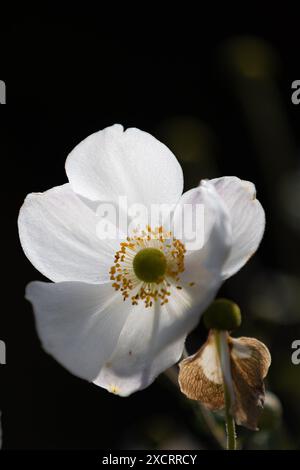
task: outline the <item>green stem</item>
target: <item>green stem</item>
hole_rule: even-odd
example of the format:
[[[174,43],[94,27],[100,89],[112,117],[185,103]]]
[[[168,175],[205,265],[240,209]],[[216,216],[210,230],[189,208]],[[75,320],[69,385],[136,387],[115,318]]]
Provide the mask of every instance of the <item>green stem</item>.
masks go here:
[[[222,338],[221,335],[227,335],[227,332],[221,332],[217,330],[214,330],[217,348],[222,372],[224,392],[225,410],[226,429],[227,435],[227,450],[236,450],[236,439],[235,422],[233,417],[230,412],[231,408],[231,394],[228,386],[227,379],[225,373],[225,369],[230,367],[230,363],[229,350],[228,345],[226,339]]]
[[[227,443],[227,450],[236,450],[236,439],[235,422],[230,412],[230,398],[225,381],[224,383],[225,405],[225,417],[226,421]]]

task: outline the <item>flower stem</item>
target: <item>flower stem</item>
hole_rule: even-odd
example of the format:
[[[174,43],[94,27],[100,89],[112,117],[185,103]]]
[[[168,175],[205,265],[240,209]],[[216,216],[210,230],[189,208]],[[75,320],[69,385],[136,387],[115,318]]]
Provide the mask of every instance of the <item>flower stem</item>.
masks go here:
[[[230,358],[228,345],[227,340],[227,332],[223,331],[214,330],[217,348],[219,356],[222,373],[223,381],[224,392],[225,410],[226,430],[227,434],[227,450],[236,450],[236,441],[235,422],[233,417],[231,413],[231,408],[233,395],[233,391],[231,375],[230,364]]]
[[[230,412],[230,397],[225,382],[224,382],[225,404],[225,417],[226,421],[227,443],[227,450],[236,450],[236,439],[235,422]]]

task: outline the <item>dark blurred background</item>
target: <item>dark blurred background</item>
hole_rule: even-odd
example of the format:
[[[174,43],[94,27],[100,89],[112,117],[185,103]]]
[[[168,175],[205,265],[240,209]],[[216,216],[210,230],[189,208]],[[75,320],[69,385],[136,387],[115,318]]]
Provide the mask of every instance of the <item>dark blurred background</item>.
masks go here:
[[[266,232],[258,252],[239,273],[225,283],[218,295],[230,298],[240,304],[244,323],[236,335],[254,336],[267,344],[274,359],[265,385],[275,396],[269,395],[259,434],[238,428],[238,435],[244,448],[300,449],[300,367],[291,363],[292,342],[300,337],[300,106],[291,103],[292,82],[300,78],[300,65],[297,24],[283,22],[273,25],[268,21],[230,29],[226,20],[217,28],[201,19],[196,30],[183,23],[158,32],[156,22],[135,32],[124,22],[120,28],[114,21],[87,17],[49,19],[28,16],[3,26],[1,40],[6,46],[2,59],[0,73],[7,86],[7,104],[0,107],[0,130],[2,217],[2,258],[4,262],[0,322],[0,337],[7,345],[7,364],[0,366],[0,407],[2,411],[3,447],[7,449],[39,449],[156,448],[217,449],[218,444],[192,406],[186,403],[166,377],[159,377],[151,387],[128,398],[119,398],[71,375],[42,350],[35,329],[31,307],[24,299],[24,288],[29,281],[42,278],[25,257],[19,243],[16,222],[18,211],[27,193],[41,191],[66,182],[64,162],[69,151],[86,136],[114,123],[137,127],[151,133],[171,148],[183,166],[186,190],[197,185],[201,178],[235,175],[254,182],[267,216]],[[186,345],[193,353],[205,339],[206,331],[201,323]],[[221,417],[213,416],[218,426],[222,427]]]

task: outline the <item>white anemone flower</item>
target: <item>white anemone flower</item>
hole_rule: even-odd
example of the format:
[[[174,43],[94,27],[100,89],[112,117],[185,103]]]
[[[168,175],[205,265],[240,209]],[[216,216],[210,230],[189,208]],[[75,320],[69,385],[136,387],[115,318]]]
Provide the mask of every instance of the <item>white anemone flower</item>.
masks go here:
[[[183,176],[180,164],[169,149],[149,134],[135,128],[124,130],[121,125],[114,125],[89,136],[75,147],[66,160],[66,171],[69,182],[42,193],[29,193],[21,209],[18,222],[20,239],[24,252],[34,266],[52,282],[32,282],[27,286],[26,297],[33,305],[38,333],[45,350],[72,373],[121,396],[126,396],[149,385],[162,372],[180,360],[187,334],[197,325],[201,314],[211,302],[223,281],[237,272],[257,249],[264,231],[265,219],[263,208],[256,198],[255,186],[236,177],[226,177],[202,181],[199,186],[183,194]],[[99,217],[95,208],[104,201],[116,204],[125,195],[129,204],[139,203],[148,208],[155,203],[175,206],[171,229],[163,225],[139,227],[124,235],[124,239],[102,239],[97,232]],[[201,204],[204,209],[204,238],[202,246],[197,249],[189,249],[185,239],[175,238],[174,233],[180,218],[180,209],[186,204],[194,205]]]

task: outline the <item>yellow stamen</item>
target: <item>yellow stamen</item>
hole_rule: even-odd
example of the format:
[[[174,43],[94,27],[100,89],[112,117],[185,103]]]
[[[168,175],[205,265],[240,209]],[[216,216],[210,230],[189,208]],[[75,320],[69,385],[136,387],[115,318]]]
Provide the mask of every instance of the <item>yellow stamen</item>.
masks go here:
[[[109,270],[110,279],[114,281],[112,285],[115,290],[119,290],[124,300],[130,298],[132,305],[138,305],[139,301],[143,301],[146,307],[151,307],[154,302],[160,302],[161,305],[165,305],[168,301],[171,294],[170,288],[172,284],[176,283],[175,286],[179,290],[183,288],[180,284],[180,275],[185,271],[184,258],[186,251],[184,244],[179,240],[173,237],[171,232],[166,232],[162,226],[153,229],[148,225],[145,230],[135,230],[131,237],[127,237],[127,241],[120,243],[120,249],[116,252],[114,264]],[[138,277],[134,269],[133,262],[137,254],[143,250],[146,253],[149,248],[155,253],[161,252],[165,265],[154,281],[151,276],[145,280],[147,276]]]

